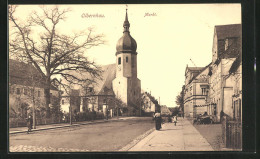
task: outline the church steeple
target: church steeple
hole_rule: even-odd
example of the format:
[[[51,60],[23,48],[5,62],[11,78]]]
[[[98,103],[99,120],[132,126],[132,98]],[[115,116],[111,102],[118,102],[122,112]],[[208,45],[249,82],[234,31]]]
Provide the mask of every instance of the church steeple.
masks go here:
[[[123,35],[118,41],[117,43],[116,50],[117,50],[116,55],[119,54],[124,53],[128,53],[137,54],[136,52],[137,46],[136,41],[131,36],[129,30],[130,24],[128,20],[128,12],[127,14],[128,9],[126,7],[126,12],[125,19],[123,25],[124,28]]]
[[[124,24],[123,22],[124,32],[122,33],[129,32],[129,30],[130,24],[128,20],[128,16],[127,11],[128,10],[126,7],[126,14]]]

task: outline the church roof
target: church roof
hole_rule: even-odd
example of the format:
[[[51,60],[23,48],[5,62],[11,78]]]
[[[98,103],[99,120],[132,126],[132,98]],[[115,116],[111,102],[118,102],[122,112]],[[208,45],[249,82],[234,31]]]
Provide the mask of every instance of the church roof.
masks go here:
[[[93,83],[86,87],[92,87],[95,95],[114,95],[112,87],[112,81],[115,79],[116,75],[116,64],[108,64],[110,65],[105,65],[101,66],[102,71],[101,76],[101,78],[96,78],[92,77],[89,73],[86,73],[74,71],[70,71],[70,74],[72,74],[78,78],[81,79],[86,79],[95,80],[95,83]],[[74,86],[70,86],[74,89],[83,89],[79,87],[81,86],[73,85]]]
[[[228,25],[219,25],[215,26],[216,31],[218,40],[222,40],[227,38],[230,37],[228,38],[235,37],[241,37],[242,31],[242,25],[240,24],[232,24]]]
[[[125,20],[123,25],[124,29],[123,35],[118,41],[116,46],[116,50],[117,50],[116,54],[123,53],[131,53],[136,54],[137,44],[135,40],[130,34],[129,30],[130,24],[128,20],[128,17],[127,12],[126,10],[126,15]]]
[[[108,64],[110,65],[106,65],[102,66],[103,73],[102,74],[102,80],[98,80],[94,88],[96,92],[100,95],[113,95],[112,81],[116,78],[116,64]]]

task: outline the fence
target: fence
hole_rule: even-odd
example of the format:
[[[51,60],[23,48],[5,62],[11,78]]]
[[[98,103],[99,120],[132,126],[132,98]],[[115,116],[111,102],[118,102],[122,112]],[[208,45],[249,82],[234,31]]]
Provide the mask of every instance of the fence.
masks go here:
[[[85,113],[80,113],[77,115],[73,115],[72,118],[72,122],[87,121],[93,120],[104,119],[104,114],[100,112],[96,112],[96,114],[94,114],[91,112],[83,112]],[[48,118],[36,118],[36,125],[43,125],[54,124],[65,123],[69,123],[70,121],[70,119],[69,114],[65,114],[63,119],[61,118],[54,117]],[[23,127],[27,126],[27,122],[25,118],[9,118],[9,127],[12,128],[19,127]]]
[[[242,125],[240,121],[231,121],[224,119],[222,122],[222,133],[223,141],[225,145],[226,148],[237,149],[242,149]]]

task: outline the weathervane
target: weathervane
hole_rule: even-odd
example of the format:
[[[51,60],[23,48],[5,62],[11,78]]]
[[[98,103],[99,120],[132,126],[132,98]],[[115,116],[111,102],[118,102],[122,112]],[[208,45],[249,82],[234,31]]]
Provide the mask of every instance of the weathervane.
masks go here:
[[[128,5],[126,3],[126,12],[128,9]]]

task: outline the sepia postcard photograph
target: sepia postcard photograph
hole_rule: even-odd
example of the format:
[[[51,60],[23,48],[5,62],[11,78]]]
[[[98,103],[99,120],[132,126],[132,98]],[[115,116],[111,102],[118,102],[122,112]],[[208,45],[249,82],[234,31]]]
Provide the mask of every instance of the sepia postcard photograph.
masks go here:
[[[224,151],[242,151],[243,144],[242,138],[242,25],[240,3],[202,4],[98,4],[22,5],[8,4],[8,89],[9,153],[26,152],[110,152],[197,151],[201,152]]]

